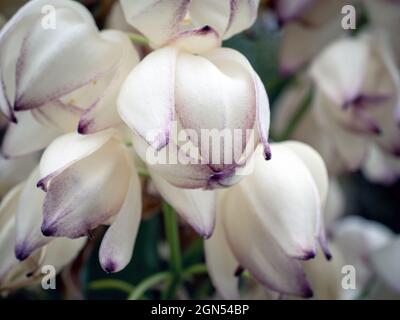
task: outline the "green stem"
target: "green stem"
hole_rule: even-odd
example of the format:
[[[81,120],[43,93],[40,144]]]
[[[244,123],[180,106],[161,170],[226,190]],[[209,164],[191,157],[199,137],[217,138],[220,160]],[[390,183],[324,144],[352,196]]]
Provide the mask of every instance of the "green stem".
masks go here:
[[[147,290],[159,283],[169,278],[170,276],[169,272],[160,272],[145,279],[140,283],[137,285],[136,290],[132,291],[128,298],[128,300],[137,300],[141,298]]]
[[[164,291],[163,296],[164,299],[170,299],[174,298],[177,290],[182,280],[182,262],[178,228],[177,219],[174,209],[168,204],[164,202],[163,206],[164,218],[165,231],[170,251],[170,270],[172,277],[166,291]]]
[[[313,95],[313,90],[311,89],[307,94],[302,101],[300,106],[291,118],[286,128],[284,129],[279,138],[280,141],[286,140],[291,138],[299,124],[304,117],[308,111],[312,101]]]
[[[101,280],[98,280],[94,281],[89,284],[89,289],[97,290],[110,289],[115,290],[119,290],[129,294],[134,290],[134,287],[130,284],[126,282],[120,280],[112,279],[105,279]]]
[[[207,266],[204,264],[196,264],[187,268],[183,273],[183,278],[186,279],[187,279],[193,276],[194,275],[207,273],[208,271]]]
[[[131,41],[135,43],[136,44],[149,46],[149,42],[147,38],[139,34],[133,33],[127,33],[128,36]]]

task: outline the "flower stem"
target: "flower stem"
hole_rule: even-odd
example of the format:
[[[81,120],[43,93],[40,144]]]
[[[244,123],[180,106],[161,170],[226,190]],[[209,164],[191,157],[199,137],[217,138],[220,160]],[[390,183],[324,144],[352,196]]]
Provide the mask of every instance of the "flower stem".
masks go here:
[[[114,279],[104,279],[100,280],[94,281],[89,284],[89,288],[95,290],[111,289],[115,290],[119,290],[129,294],[133,291],[134,291],[134,287],[130,284],[126,282],[120,280]]]
[[[196,264],[187,268],[183,273],[183,278],[186,279],[187,279],[193,276],[194,275],[207,273],[208,271],[207,266],[204,264]]]
[[[170,251],[170,272],[172,276],[169,284],[166,290],[163,294],[163,299],[170,299],[174,298],[177,290],[182,280],[182,262],[178,228],[177,219],[174,209],[167,203],[163,204],[164,219],[165,231]]]
[[[137,300],[141,298],[146,291],[155,285],[169,278],[171,273],[167,272],[161,272],[156,274],[155,274],[145,279],[140,283],[139,283],[134,291],[132,291],[128,298],[128,300]]]
[[[149,46],[149,42],[147,38],[139,34],[133,33],[127,33],[127,34],[131,41],[135,43],[136,44]]]

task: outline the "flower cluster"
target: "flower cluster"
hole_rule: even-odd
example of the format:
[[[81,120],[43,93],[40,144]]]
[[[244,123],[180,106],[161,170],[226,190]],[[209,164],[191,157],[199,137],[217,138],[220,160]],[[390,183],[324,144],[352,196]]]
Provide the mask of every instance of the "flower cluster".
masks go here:
[[[280,66],[285,75],[301,74],[294,89],[288,90],[278,102],[277,128],[287,125],[286,116],[297,112],[296,106],[313,106],[293,133],[294,137],[305,142],[285,141],[270,143],[270,104],[263,82],[246,57],[234,49],[224,47],[222,42],[253,26],[259,11],[259,0],[121,0],[115,4],[106,29],[99,30],[91,13],[80,3],[70,0],[53,0],[45,15],[42,11],[48,0],[33,0],[26,3],[0,30],[0,112],[6,121],[0,160],[0,196],[4,195],[0,207],[0,293],[39,281],[41,265],[52,264],[57,271],[74,260],[98,227],[108,226],[100,243],[99,262],[106,273],[120,272],[131,261],[145,202],[142,178],[152,183],[157,194],[204,240],[205,261],[211,280],[219,296],[229,299],[251,296],[256,289],[269,297],[323,297],[335,276],[326,279],[317,274],[323,269],[334,274],[342,255],[347,262],[355,257],[362,269],[361,255],[367,254],[357,247],[348,256],[341,225],[333,228],[332,252],[325,233],[324,213],[329,222],[339,213],[335,181],[327,177],[347,169],[362,169],[374,179],[392,182],[399,172],[400,134],[400,80],[396,57],[391,46],[396,26],[393,20],[371,15],[372,25],[382,26],[383,30],[368,30],[351,37],[346,36],[339,21],[343,1],[273,1],[273,9],[279,26],[283,27]],[[398,247],[393,235],[386,231],[381,242],[371,241],[370,253],[374,269],[365,271],[364,285],[373,273],[380,274],[386,282],[388,256]],[[327,262],[337,251],[338,258],[333,265]],[[374,1],[365,0],[366,6],[374,6]],[[212,132],[216,136],[205,136],[203,131]]]

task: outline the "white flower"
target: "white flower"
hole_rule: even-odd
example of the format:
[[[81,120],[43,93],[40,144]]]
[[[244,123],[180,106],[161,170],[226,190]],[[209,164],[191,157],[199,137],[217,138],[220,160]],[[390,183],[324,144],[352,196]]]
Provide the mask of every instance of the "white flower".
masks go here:
[[[210,45],[207,41],[196,39],[198,38],[211,37],[211,47],[216,46],[222,41],[250,27],[256,19],[259,0],[222,0],[218,1],[210,0],[160,0],[141,0],[137,1],[125,0],[121,0],[121,2],[127,22],[145,35],[150,41],[152,47],[160,47],[179,43],[196,51],[201,50]]]
[[[325,203],[328,186],[326,169],[320,156],[308,146],[293,142],[271,145],[274,156],[271,161],[265,162],[260,149],[255,154],[255,171],[231,188],[212,191],[180,189],[168,184],[159,177],[155,179],[155,185],[168,202],[184,215],[193,214],[192,224],[208,238],[215,223],[214,233],[205,243],[207,265],[212,281],[223,298],[238,298],[238,278],[234,276],[239,266],[249,271],[254,278],[268,288],[282,293],[308,297],[312,294],[300,262],[315,257],[317,242],[321,243],[327,256],[330,256],[326,243],[320,213]]]
[[[138,56],[128,37],[123,32],[108,30],[99,32],[92,17],[85,7],[74,1],[60,0],[53,1],[51,5],[55,8],[56,22],[56,29],[44,29],[42,25],[43,16],[42,7],[49,2],[42,0],[34,0],[25,5],[10,20],[0,32],[0,78],[3,84],[0,90],[0,110],[11,120],[19,125],[10,125],[3,144],[3,152],[9,156],[17,156],[44,148],[58,135],[78,129],[82,133],[94,132],[121,124],[115,104],[119,89],[126,76],[139,60]]]
[[[134,166],[133,157],[120,136],[113,131],[105,131],[90,135],[81,135],[73,133],[59,137],[47,148],[42,157],[40,164],[41,179],[38,184],[46,193],[43,205],[43,222],[40,228],[45,236],[76,238],[90,234],[91,230],[103,224],[112,224],[103,238],[100,250],[100,261],[103,269],[109,272],[116,272],[124,268],[131,259],[134,244],[141,216],[142,207],[140,182]]]
[[[38,175],[38,170],[35,170],[28,180],[15,187],[5,196],[0,206],[0,292],[7,292],[13,289],[37,282],[41,279],[41,266],[50,264],[55,267],[57,273],[64,266],[73,260],[86,242],[85,238],[75,240],[65,239],[46,239],[41,235],[40,228],[40,224],[42,212],[42,200],[45,193],[37,189],[35,181]]]
[[[234,139],[227,151],[235,161],[228,163],[224,157],[223,143],[217,147],[214,139],[210,144],[210,149],[204,147],[204,141],[200,138],[204,129],[234,132],[239,129],[243,136],[249,130],[254,133],[254,147],[261,141],[264,146],[265,158],[270,159],[270,152],[268,142],[269,118],[269,103],[263,84],[245,57],[231,49],[221,48],[215,49],[201,55],[194,55],[174,47],[166,47],[150,53],[129,75],[121,90],[118,103],[120,114],[127,125],[133,130],[135,148],[139,155],[155,171],[176,186],[188,188],[213,188],[219,186],[230,186],[235,173],[244,163],[252,152],[248,138]],[[180,157],[208,160],[209,161],[188,161],[190,164],[158,163],[150,163],[146,157],[151,147],[152,153],[168,153],[168,150],[175,150]],[[179,131],[190,130],[195,132],[197,138],[189,140],[199,152],[198,157],[187,155],[172,133],[174,123]],[[220,162],[213,165],[212,160],[216,154]]]
[[[276,0],[276,10],[279,22],[283,24],[282,39],[279,56],[279,63],[280,71],[285,75],[291,75],[303,67],[309,62],[326,46],[332,41],[338,38],[346,33],[341,24],[341,20],[343,16],[341,13],[342,7],[357,1],[335,0],[300,0],[296,1],[286,0]]]
[[[348,38],[337,41],[324,50],[312,65],[310,73],[317,87],[314,111],[319,122],[334,142],[340,156],[344,158],[348,167],[353,169],[359,168],[367,153],[370,141],[376,143],[385,151],[394,155],[398,155],[400,147],[400,131],[398,118],[400,107],[400,84],[398,71],[392,58],[391,53],[384,38],[379,35],[366,35],[353,39]]]

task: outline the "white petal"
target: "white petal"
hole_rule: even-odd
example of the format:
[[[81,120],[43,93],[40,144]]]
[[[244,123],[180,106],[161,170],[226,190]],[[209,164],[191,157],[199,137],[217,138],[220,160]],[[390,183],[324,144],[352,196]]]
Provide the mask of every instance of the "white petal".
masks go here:
[[[359,93],[365,77],[367,61],[369,54],[369,47],[364,39],[345,38],[335,42],[322,51],[322,52],[316,59],[311,67],[310,73],[318,88],[320,88],[339,108],[349,101],[352,101]],[[351,55],[347,54],[352,51]]]
[[[270,109],[268,97],[264,86],[260,78],[254,70],[248,60],[241,54],[237,51],[227,48],[221,48],[208,53],[206,56],[218,66],[221,65],[229,65],[230,62],[232,66],[240,66],[244,68],[252,78],[254,89],[256,118],[258,133],[261,139],[261,141],[264,147],[264,154],[268,160],[271,156],[268,142],[268,138],[270,123]]]
[[[17,209],[18,202],[20,193],[21,193],[22,185],[19,185],[11,190],[3,199],[0,206],[0,254],[1,258],[0,263],[0,286],[4,280],[4,278],[14,265],[18,263],[14,253],[15,239],[15,213]]]
[[[96,102],[85,112],[80,121],[78,131],[81,133],[92,133],[112,127],[119,126],[122,122],[117,111],[116,103],[120,89],[127,76],[139,61],[139,55],[128,37],[122,32],[111,30],[101,32],[102,37],[110,41],[114,46],[119,47],[121,52],[120,59],[116,68],[116,72],[109,77],[107,86]]]
[[[118,100],[119,113],[126,124],[151,145],[158,150],[168,144],[171,127],[171,121],[173,120],[175,111],[175,63],[177,52],[176,48],[167,47],[152,52],[130,73],[121,90]]]
[[[190,2],[189,0],[141,0],[137,1],[125,0],[121,0],[121,3],[127,22],[144,34],[150,41],[153,46],[160,46],[166,42],[178,32],[180,25],[186,15]]]
[[[190,16],[196,24],[202,26],[207,25],[212,27],[220,34],[223,39],[227,39],[240,32],[250,27],[254,22],[257,16],[257,12],[259,1],[257,0],[223,0],[219,1],[205,0],[195,0],[191,2],[190,11]]]
[[[174,187],[157,174],[152,174],[152,180],[160,193],[165,200],[174,207],[177,212],[202,236],[205,238],[209,238],[213,232],[215,221],[215,192],[207,190],[195,189],[186,189]]]
[[[268,229],[264,227],[264,223],[257,214],[248,209],[252,207],[242,191],[236,193],[228,198],[225,204],[223,215],[223,222],[228,242],[236,258],[242,267],[250,272],[255,279],[268,288],[286,294],[290,294],[307,297],[311,297],[312,293],[299,260],[289,257],[271,233],[271,228]]]
[[[36,184],[39,178],[39,168],[36,168],[31,174],[25,183],[21,193],[16,213],[16,232],[15,255],[20,261],[24,260],[29,256],[37,249],[48,243],[51,239],[43,236],[40,229],[41,227],[43,216],[43,204],[45,196],[45,192],[37,188]]]
[[[38,107],[73,91],[101,77],[106,73],[111,71],[116,62],[117,49],[99,36],[98,30],[92,17],[86,8],[78,3],[64,0],[57,0],[52,2],[56,16],[56,29],[46,29],[43,33],[44,17],[42,11],[43,7],[48,4],[46,1],[39,0],[30,2],[15,15],[1,31],[0,38],[0,64],[2,68],[1,76],[4,84],[3,89],[9,105],[16,110],[25,110]]]
[[[214,231],[211,237],[204,242],[205,254],[208,271],[212,282],[219,294],[225,299],[234,299],[236,300],[240,298],[239,289],[239,277],[235,276],[235,273],[239,265],[231,250],[227,241],[223,225],[222,218],[223,202],[219,200],[219,204],[217,220]],[[222,198],[223,191],[221,191],[220,197]]]
[[[325,165],[323,160],[316,150],[309,146],[303,143],[294,141],[288,141],[280,144],[292,150],[303,162],[311,174],[317,186],[320,197],[321,204],[324,206],[327,198],[329,186],[328,175]]]
[[[58,272],[65,266],[74,260],[77,256],[85,244],[87,240],[86,238],[72,239],[59,238],[55,238],[46,246],[45,255],[42,263],[41,264],[42,266],[49,265],[53,265],[57,272]]]
[[[56,176],[52,178],[45,198],[42,229],[43,234],[47,236],[63,236],[71,238],[76,238],[87,234],[96,227],[109,221],[111,217],[118,213],[124,201],[128,189],[130,178],[131,164],[127,162],[128,156],[122,144],[112,139],[97,151],[73,164]]]
[[[61,134],[60,130],[53,127],[43,125],[35,119],[30,111],[26,111],[24,112],[19,112],[17,116],[18,124],[10,124],[4,137],[2,148],[2,153],[9,157],[15,157],[29,154],[30,153],[41,150],[48,146],[55,138]]]
[[[37,164],[39,159],[37,154],[31,154],[26,156],[10,159],[6,159],[0,155],[0,197],[2,197],[10,188],[14,186],[18,183],[26,179],[26,178]]]
[[[298,156],[288,147],[284,143],[272,145],[273,158],[265,163],[260,153],[256,154],[255,171],[240,182],[239,186],[251,205],[252,210],[262,224],[280,245],[286,254],[292,257],[303,259],[312,258],[316,253],[316,239],[320,230],[320,224],[321,202],[317,186],[308,168]]]
[[[246,144],[246,130],[254,129],[256,117],[256,97],[252,74],[240,63],[226,56],[224,49],[216,49],[203,57],[182,53],[178,56],[176,71],[176,113],[183,128],[194,130],[200,139],[199,144],[201,155],[212,162],[218,154],[213,153],[220,153],[220,163],[211,163],[212,167],[219,171],[238,162],[236,155],[242,155]],[[234,129],[239,130],[242,139],[234,139],[232,143],[231,159],[225,159],[225,152],[220,148],[216,148],[214,141],[208,149],[206,145],[201,143],[202,131],[206,129],[228,130],[233,137]],[[222,148],[228,142],[218,145]]]
[[[86,136],[75,133],[66,134],[58,138],[47,148],[42,157],[40,163],[40,174],[41,180],[39,184],[44,190],[46,190],[49,180],[57,175],[72,164],[90,155],[96,151],[109,141],[113,133],[109,131],[105,131],[103,132],[87,136]]]
[[[107,272],[117,272],[126,267],[132,258],[133,250],[139,226],[141,218],[142,206],[140,180],[136,173],[132,172],[132,176],[124,202],[116,218],[107,231],[101,243],[99,253],[99,257],[102,268]]]

